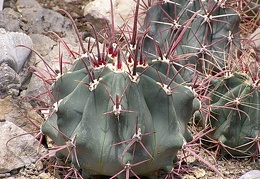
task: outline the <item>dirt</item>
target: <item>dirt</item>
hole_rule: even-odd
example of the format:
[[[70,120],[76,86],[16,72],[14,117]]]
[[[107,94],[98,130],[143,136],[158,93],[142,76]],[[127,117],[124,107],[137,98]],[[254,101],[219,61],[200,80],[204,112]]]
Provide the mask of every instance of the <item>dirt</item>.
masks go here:
[[[212,162],[215,160],[206,153],[202,151],[199,155],[214,165],[224,176],[226,178],[234,179],[251,170],[260,168],[260,163],[245,159],[232,159],[218,158],[216,163]],[[86,4],[90,2],[90,0],[73,0],[69,1],[69,0],[65,1],[57,0],[37,0],[43,7],[48,8],[53,10],[64,9],[70,13],[75,21],[78,27],[81,32],[87,31],[86,25],[86,21],[83,16],[83,8]],[[189,162],[182,165],[185,166],[194,173],[182,173],[182,178],[191,179],[197,178],[206,179],[215,179],[222,178],[213,171],[194,158],[190,157]],[[23,176],[20,172],[19,176]],[[29,176],[24,176],[27,177]]]

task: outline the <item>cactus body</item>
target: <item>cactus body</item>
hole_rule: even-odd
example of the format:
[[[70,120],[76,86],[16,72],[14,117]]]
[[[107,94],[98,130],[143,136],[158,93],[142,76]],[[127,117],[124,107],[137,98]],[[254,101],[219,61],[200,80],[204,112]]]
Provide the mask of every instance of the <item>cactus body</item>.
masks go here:
[[[52,138],[56,144],[72,146],[75,152],[65,149],[57,153],[57,157],[65,159],[68,155],[72,165],[82,169],[83,173],[88,174],[114,176],[130,166],[136,175],[149,175],[160,169],[169,171],[178,151],[188,142],[192,140],[192,136],[187,128],[188,123],[195,111],[200,108],[201,104],[195,96],[203,95],[194,93],[188,85],[195,81],[210,83],[210,87],[203,87],[200,93],[212,99],[208,104],[211,111],[206,111],[210,116],[210,125],[217,128],[209,135],[213,138],[233,148],[243,145],[240,149],[231,152],[249,151],[244,144],[250,140],[245,137],[254,138],[260,135],[259,100],[259,88],[251,84],[239,75],[221,79],[221,74],[231,66],[234,55],[235,47],[239,47],[238,36],[240,18],[234,10],[222,7],[219,1],[210,0],[188,1],[177,0],[168,2],[161,1],[148,10],[145,23],[141,30],[144,33],[134,39],[136,32],[128,39],[128,33],[122,32],[114,50],[111,44],[115,42],[115,37],[108,43],[104,45],[102,55],[93,56],[87,53],[75,62],[69,73],[64,74],[52,85],[52,94],[56,102],[54,112],[42,126],[42,132]],[[204,79],[210,76],[211,80]]]
[[[216,127],[216,129],[212,134],[213,138],[220,141],[233,149],[228,149],[232,155],[251,155],[258,150],[256,150],[256,144],[254,145],[251,143],[253,139],[259,136],[260,132],[260,92],[258,88],[250,83],[248,75],[235,74],[225,79],[219,80],[213,85],[215,87],[214,92],[212,98],[212,117],[210,121],[212,125],[212,127]]]
[[[127,72],[113,69],[110,64],[101,68],[94,69],[94,76],[101,76],[92,84],[90,78],[86,72],[85,68],[71,68],[75,70],[60,77],[53,86],[53,93],[58,103],[58,107],[57,112],[50,117],[42,126],[42,131],[53,139],[57,144],[62,145],[68,142],[56,129],[58,129],[71,139],[76,136],[76,146],[77,156],[80,166],[84,172],[89,172],[92,174],[107,175],[111,176],[120,171],[128,161],[133,164],[149,159],[149,161],[133,168],[136,174],[141,175],[146,175],[159,169],[165,169],[172,165],[173,159],[176,155],[177,151],[188,141],[192,139],[191,135],[186,126],[193,113],[197,109],[193,107],[194,96],[191,90],[187,87],[174,81],[170,84],[168,88],[161,84],[160,80],[165,80],[166,76],[162,73],[157,71],[164,69],[166,64],[162,62],[154,62],[154,67],[137,67],[137,75],[134,80]],[[129,142],[113,145],[117,143],[131,139],[137,134],[137,130],[143,135],[140,139],[146,150],[142,146],[140,142],[136,142],[136,148],[128,146]],[[175,75],[177,80],[181,81],[181,78],[172,67],[168,77]],[[59,156],[68,156],[68,150],[63,150]],[[76,167],[77,164],[74,155],[70,158]],[[81,61],[77,61],[74,66],[78,66]]]
[[[237,47],[239,47],[239,32],[240,17],[235,11],[230,8],[225,8],[213,0],[203,1],[181,1],[175,0],[170,3],[166,3],[153,7],[148,11],[144,28],[149,24],[149,33],[150,37],[146,38],[144,48],[149,54],[158,54],[158,50],[155,48],[157,43],[164,54],[168,54],[171,44],[178,43],[178,45],[171,50],[169,58],[174,62],[177,69],[187,64],[193,64],[196,70],[205,74],[211,74],[225,68]],[[187,82],[192,80],[191,76],[195,74],[195,71],[183,70],[182,76]],[[193,19],[191,23],[182,36],[179,43],[177,42],[186,24],[191,19]],[[198,14],[194,17],[193,17],[195,13]],[[154,38],[156,41],[156,45],[155,43]]]

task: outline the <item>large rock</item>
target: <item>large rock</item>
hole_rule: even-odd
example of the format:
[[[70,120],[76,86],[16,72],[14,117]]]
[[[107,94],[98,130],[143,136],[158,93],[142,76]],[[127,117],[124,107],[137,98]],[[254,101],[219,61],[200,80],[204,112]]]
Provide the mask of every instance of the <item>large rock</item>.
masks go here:
[[[21,26],[20,23],[22,20],[22,19],[21,15],[17,12],[10,8],[4,8],[3,11],[0,11],[0,28],[5,28],[7,31],[22,32]]]
[[[8,96],[0,100],[0,129],[1,133],[0,138],[0,174],[9,172],[13,170],[17,169],[35,162],[39,157],[41,155],[47,151],[42,147],[38,148],[41,149],[37,151],[39,142],[29,133],[35,131],[39,133],[40,129],[32,124],[33,123],[40,126],[44,119],[34,110],[32,110],[32,106],[28,103],[18,99]]]
[[[0,11],[0,28],[3,28],[9,31],[21,32],[25,32],[26,34],[39,33],[45,33],[49,31],[53,31],[57,33],[62,36],[74,34],[74,31],[70,22],[69,18],[65,17],[59,13],[55,11],[48,9],[43,8],[36,0],[19,0],[10,8],[4,8],[3,11]]]
[[[19,90],[24,79],[29,75],[24,68],[28,63],[30,59],[31,55],[31,50],[33,45],[32,41],[30,37],[24,33],[20,32],[13,32],[7,31],[3,28],[0,28],[0,84],[0,97],[3,93],[4,95],[9,94],[16,96],[19,94]]]
[[[110,18],[111,20],[111,13],[110,0],[96,0],[87,4],[84,8],[84,16],[86,17],[87,21],[95,25],[95,27],[99,32],[106,23],[106,19],[109,23],[111,23]],[[136,3],[132,0],[113,0],[113,6],[114,16],[115,28],[119,28],[123,27],[124,23],[127,22],[127,24],[133,24],[133,12],[135,11],[135,7]],[[142,1],[147,3],[147,0]],[[142,24],[142,22],[139,23]],[[139,20],[141,19],[140,17]]]
[[[17,74],[21,71],[24,66],[24,65],[29,58],[31,52],[30,48],[31,49],[33,44],[31,38],[27,35],[23,33],[19,32],[13,32],[7,31],[3,28],[0,28],[0,64],[3,63],[7,63]],[[16,47],[20,45],[22,45],[27,47],[29,48],[21,47]]]
[[[7,173],[13,170],[18,169],[24,166],[34,162],[39,158],[39,154],[37,151],[38,141],[34,139],[35,138],[31,135],[22,135],[26,133],[27,132],[22,129],[18,127],[14,124],[13,123],[8,121],[3,121],[5,122],[0,122],[0,129],[1,133],[0,138],[0,173]],[[43,155],[43,149],[41,152],[42,152]]]
[[[256,50],[260,51],[260,25],[249,37],[249,41],[251,41],[251,46],[252,44],[253,48],[258,49]]]
[[[53,31],[63,36],[72,34],[74,32],[72,28],[70,20],[66,17],[63,16],[59,13],[52,10],[46,9],[41,7],[41,5],[35,0],[18,0],[16,4],[18,12],[21,13],[22,18],[23,16],[23,21],[21,25],[24,31],[28,33],[45,33],[49,31]]]
[[[32,76],[26,90],[22,92],[22,96],[37,96],[40,94],[44,94],[40,96],[41,100],[42,100],[48,103],[50,102],[50,96],[46,91],[50,89],[50,85],[45,82],[52,82],[51,78],[55,79],[56,75],[60,73],[59,56],[59,51],[62,56],[62,62],[63,60],[62,69],[63,73],[67,72],[71,65],[68,65],[73,62],[73,59],[65,47],[61,44],[60,46],[53,40],[49,37],[42,34],[31,34],[30,36],[33,42],[33,49],[39,54],[33,56],[37,70],[38,71],[34,70],[34,73],[38,74],[38,76],[34,74]],[[75,36],[68,36],[62,39],[67,43],[67,45],[72,51],[77,52],[79,49]],[[47,66],[49,67],[47,71]]]
[[[33,108],[29,103],[9,96],[6,97],[0,100],[0,121],[8,121],[14,123],[15,125],[20,127],[27,132],[30,132],[35,131],[40,129],[38,128],[31,123],[30,120],[37,125],[41,126],[41,124],[44,120]]]
[[[252,40],[251,44],[252,42],[252,46],[255,51],[255,54],[256,60],[260,66],[260,25],[254,32],[251,36],[250,34],[250,39]],[[260,19],[259,22],[260,24]],[[260,10],[259,11],[260,13]]]

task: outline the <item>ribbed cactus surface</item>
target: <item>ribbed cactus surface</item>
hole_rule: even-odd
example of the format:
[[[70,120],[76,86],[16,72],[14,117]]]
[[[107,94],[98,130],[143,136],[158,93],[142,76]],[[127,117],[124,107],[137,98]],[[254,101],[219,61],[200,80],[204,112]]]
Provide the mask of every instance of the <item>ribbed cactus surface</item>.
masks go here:
[[[253,141],[260,135],[260,91],[258,85],[253,83],[249,76],[242,74],[237,73],[215,81],[212,86],[213,93],[212,100],[211,112],[212,116],[210,120],[212,127],[217,129],[211,134],[212,138],[221,142],[230,148],[227,149],[231,154],[236,155],[252,155],[259,150],[257,150],[257,144]]]
[[[234,56],[235,49],[239,47],[239,30],[240,18],[236,11],[230,8],[225,8],[223,2],[211,0],[204,1],[200,0],[192,1],[175,0],[155,6],[148,10],[143,28],[148,28],[149,37],[145,38],[144,49],[150,54],[163,55],[175,64],[176,68],[189,64],[194,66],[192,71],[186,69],[182,71],[182,77],[187,81],[192,81],[192,78],[198,73],[202,73],[208,75],[220,71],[225,68]],[[160,53],[156,47],[157,45],[160,49]]]
[[[215,141],[220,141],[231,148],[236,148],[231,153],[246,151],[248,147],[247,143],[259,135],[260,127],[259,85],[251,83],[246,75],[239,75],[236,71],[233,59],[236,58],[236,48],[240,48],[239,37],[239,16],[233,9],[224,7],[221,1],[208,0],[204,1],[200,0],[192,1],[174,0],[172,1],[159,1],[147,10],[144,24],[138,31],[136,28],[137,22],[136,18],[132,29],[133,33],[122,28],[116,36],[113,28],[111,35],[107,32],[101,37],[105,37],[102,53],[97,49],[98,53],[87,52],[75,61],[70,71],[60,76],[52,86],[52,94],[55,101],[52,115],[46,121],[42,126],[42,132],[52,138],[56,144],[69,146],[56,154],[60,158],[69,159],[71,165],[81,169],[85,177],[89,174],[115,176],[125,170],[134,172],[132,174],[149,176],[159,169],[170,170],[177,153],[187,142],[193,140],[187,126],[195,111],[199,110],[201,106],[208,116],[207,121],[215,130],[209,134]],[[249,148],[251,153],[256,150]],[[205,104],[202,99],[208,99]],[[230,75],[224,77],[225,72]]]
[[[134,164],[148,159],[150,160],[133,168],[136,174],[146,175],[159,169],[169,169],[178,150],[188,141],[193,139],[187,128],[187,124],[193,113],[196,109],[193,105],[194,95],[190,88],[186,87],[184,83],[176,83],[174,79],[182,79],[171,66],[167,77],[159,71],[169,66],[162,62],[153,62],[153,66],[138,66],[136,69],[136,75],[134,76],[128,73],[126,66],[119,69],[114,65],[109,63],[105,66],[93,69],[91,76],[87,73],[84,67],[82,61],[76,61],[72,71],[60,77],[54,85],[52,90],[57,103],[57,111],[46,121],[42,127],[42,131],[53,139],[57,144],[62,145],[69,141],[62,135],[64,134],[71,139],[76,138],[75,144],[77,156],[80,166],[83,170],[92,174],[98,174],[111,176],[121,170],[127,162]],[[72,155],[71,159],[75,166],[77,165],[76,157]],[[68,155],[68,151],[64,150],[60,155],[64,157]],[[84,59],[89,63],[87,58]],[[93,79],[94,76],[99,78]],[[165,84],[162,82],[169,81]]]

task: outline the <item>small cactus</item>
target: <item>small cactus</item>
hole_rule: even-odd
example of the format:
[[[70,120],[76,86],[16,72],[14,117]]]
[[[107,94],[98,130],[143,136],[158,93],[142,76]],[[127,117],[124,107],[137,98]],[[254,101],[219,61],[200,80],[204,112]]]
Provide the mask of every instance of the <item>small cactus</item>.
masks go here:
[[[212,91],[215,91],[212,93],[211,116],[210,123],[215,129],[210,136],[214,139],[221,142],[228,147],[226,150],[230,154],[235,156],[238,155],[245,155],[252,156],[259,150],[257,144],[253,140],[259,136],[260,126],[260,103],[259,101],[260,97],[259,84],[252,82],[251,78],[246,74],[235,73],[223,78],[215,81],[212,85]],[[222,151],[225,153],[225,150]]]

